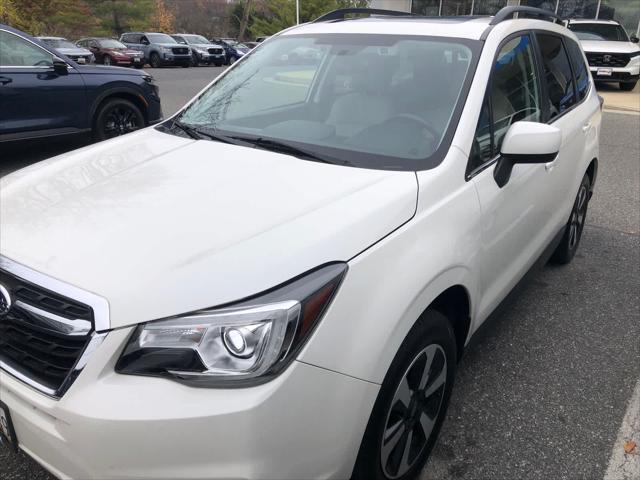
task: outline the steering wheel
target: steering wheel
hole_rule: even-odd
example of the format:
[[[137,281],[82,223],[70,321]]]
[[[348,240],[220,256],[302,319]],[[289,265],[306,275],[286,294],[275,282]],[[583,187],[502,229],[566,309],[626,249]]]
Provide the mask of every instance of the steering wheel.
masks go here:
[[[413,114],[404,113],[402,114],[394,115],[394,116],[385,121],[385,123],[391,123],[395,119],[407,119],[419,124],[430,136],[430,140],[435,150],[435,146],[439,143],[440,138],[440,134],[436,131],[434,127],[424,119],[418,116]]]

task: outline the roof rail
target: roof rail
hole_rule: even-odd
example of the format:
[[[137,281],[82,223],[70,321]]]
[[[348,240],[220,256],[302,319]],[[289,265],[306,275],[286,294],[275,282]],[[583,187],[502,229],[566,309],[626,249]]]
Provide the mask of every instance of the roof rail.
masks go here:
[[[410,16],[414,15],[408,12],[390,10],[366,8],[344,8],[332,11],[315,19],[312,23],[316,23],[337,20],[345,20],[347,15],[352,14],[363,14],[387,16]]]
[[[498,11],[489,24],[491,26],[496,25],[506,20],[510,19],[515,15],[519,13],[524,13],[540,17],[545,17],[555,23],[557,21],[561,24],[563,24],[564,19],[560,16],[550,11],[534,7],[520,6],[508,6],[510,7],[505,7]]]

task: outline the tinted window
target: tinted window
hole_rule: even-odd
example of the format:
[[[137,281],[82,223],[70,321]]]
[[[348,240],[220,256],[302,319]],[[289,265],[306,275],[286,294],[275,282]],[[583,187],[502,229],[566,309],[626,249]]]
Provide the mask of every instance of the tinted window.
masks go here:
[[[123,35],[123,42],[130,43],[139,44],[141,39],[141,35],[139,34],[127,34]]]
[[[567,48],[576,80],[577,94],[579,101],[583,99],[587,94],[589,88],[590,74],[586,66],[582,51],[579,45],[571,39],[565,38],[565,44]]]
[[[161,43],[176,44],[177,42],[170,36],[166,34],[156,33],[151,33],[146,35],[146,36],[151,43]]]
[[[53,63],[53,58],[51,54],[20,37],[5,31],[0,31],[0,67],[13,66],[51,66]]]
[[[499,51],[491,76],[490,84],[484,106],[479,119],[472,154],[472,169],[491,159],[499,153],[505,135],[510,126],[517,121],[524,121],[541,122],[541,98],[535,63],[534,50],[529,36],[521,36],[508,41]]]
[[[551,119],[561,114],[575,104],[574,90],[572,72],[567,55],[560,37],[551,35],[538,34],[538,38],[543,58],[543,66],[549,99],[550,117]]]

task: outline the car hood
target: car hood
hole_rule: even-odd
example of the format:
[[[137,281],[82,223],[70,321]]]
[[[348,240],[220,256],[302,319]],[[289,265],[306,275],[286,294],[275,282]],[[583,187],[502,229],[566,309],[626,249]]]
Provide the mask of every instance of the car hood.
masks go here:
[[[80,73],[85,74],[98,74],[103,75],[109,73],[121,75],[138,76],[142,76],[146,74],[140,70],[135,70],[130,68],[114,66],[108,66],[96,64],[97,65],[85,65],[77,64],[76,68]]]
[[[161,47],[174,48],[180,47],[185,48],[183,47],[189,48],[189,46],[187,45],[180,44],[176,43],[170,44],[172,43],[157,43],[159,44],[154,44]]]
[[[88,50],[81,48],[73,48],[70,47],[66,48],[56,48],[54,49],[61,53],[68,56],[70,55],[75,56],[90,56],[91,54],[92,53]]]
[[[206,49],[211,48],[218,48],[223,49],[223,47],[219,45],[211,44],[190,44],[189,46],[192,48],[202,48]]]
[[[640,51],[640,47],[636,44],[630,42],[616,41],[588,41],[586,40],[581,42],[582,47],[585,52],[601,53],[631,53]]]
[[[317,266],[334,261],[348,261],[410,219],[416,211],[417,185],[414,173],[362,169],[318,163],[268,151],[202,140],[196,141],[147,129],[72,152],[23,169],[0,179],[0,254],[45,274],[104,297],[109,302],[111,329],[231,302],[265,291]]]

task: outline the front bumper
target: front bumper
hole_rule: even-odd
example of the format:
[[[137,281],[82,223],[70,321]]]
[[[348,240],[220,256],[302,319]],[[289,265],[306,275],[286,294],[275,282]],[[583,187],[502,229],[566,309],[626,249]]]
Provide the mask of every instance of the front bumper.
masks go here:
[[[223,63],[225,60],[225,56],[226,55],[222,54],[197,53],[198,62],[199,61],[205,63]]]
[[[166,379],[121,375],[114,373],[114,365],[132,329],[126,328],[110,332],[91,358],[85,369],[63,398],[57,401],[38,393],[4,372],[0,372],[0,397],[10,410],[20,447],[58,477],[65,478],[216,478],[235,479],[268,478],[289,479],[349,477],[379,386],[297,361],[273,381],[252,388],[220,389],[192,388]]]
[[[633,82],[638,80],[640,76],[640,57],[633,58],[626,67],[612,67],[614,68],[589,66],[593,78],[597,82]],[[609,71],[611,71],[611,75],[602,75],[597,72]]]
[[[191,54],[178,54],[162,53],[162,61],[167,64],[179,65],[184,64],[189,64],[191,60]]]

